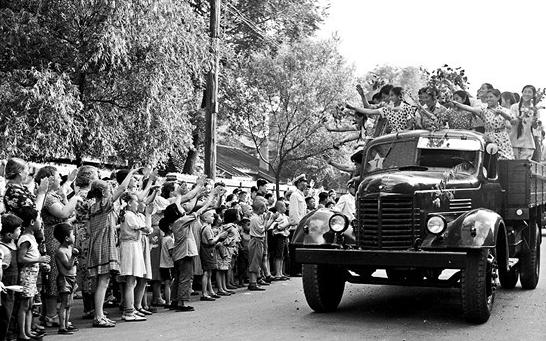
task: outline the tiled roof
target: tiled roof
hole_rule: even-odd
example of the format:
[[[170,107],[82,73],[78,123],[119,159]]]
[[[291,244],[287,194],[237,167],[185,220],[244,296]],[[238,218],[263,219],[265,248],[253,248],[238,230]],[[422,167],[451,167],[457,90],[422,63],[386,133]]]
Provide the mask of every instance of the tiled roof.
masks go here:
[[[270,182],[274,182],[275,178],[270,168],[268,172],[263,171],[259,166],[260,163],[258,158],[244,150],[234,147],[222,145],[217,145],[217,167],[219,171],[223,172],[232,177],[251,177],[255,179],[264,178]]]

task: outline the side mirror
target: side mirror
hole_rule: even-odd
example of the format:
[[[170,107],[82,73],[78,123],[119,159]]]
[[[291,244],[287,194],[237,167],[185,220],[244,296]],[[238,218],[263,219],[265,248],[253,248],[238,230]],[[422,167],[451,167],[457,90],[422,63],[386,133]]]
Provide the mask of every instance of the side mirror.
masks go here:
[[[494,143],[490,143],[486,145],[485,151],[484,164],[486,170],[485,175],[488,179],[493,179],[497,177],[497,168],[498,150],[498,145]]]

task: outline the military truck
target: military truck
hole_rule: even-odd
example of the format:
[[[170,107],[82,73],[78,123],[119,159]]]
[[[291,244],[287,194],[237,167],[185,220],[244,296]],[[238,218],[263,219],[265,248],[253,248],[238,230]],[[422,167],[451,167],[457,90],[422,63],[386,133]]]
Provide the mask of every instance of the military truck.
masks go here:
[[[491,315],[497,286],[514,288],[519,280],[523,289],[535,289],[539,280],[541,229],[544,224],[545,187],[546,171],[541,164],[527,160],[498,160],[498,145],[487,142],[483,134],[461,130],[447,130],[433,131],[417,130],[382,136],[371,141],[364,149],[351,157],[360,168],[356,194],[356,217],[352,222],[344,215],[328,209],[315,210],[302,219],[291,241],[295,250],[295,260],[303,265],[302,275],[305,297],[310,307],[317,312],[330,312],[336,310],[342,297],[346,281],[351,283],[459,288],[464,318],[471,323],[484,323]]]

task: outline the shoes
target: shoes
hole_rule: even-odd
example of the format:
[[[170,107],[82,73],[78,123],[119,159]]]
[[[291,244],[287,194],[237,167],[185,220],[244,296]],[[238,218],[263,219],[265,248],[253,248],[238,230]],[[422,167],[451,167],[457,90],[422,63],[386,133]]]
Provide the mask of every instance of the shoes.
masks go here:
[[[226,285],[226,288],[230,290],[233,290],[238,288],[238,286],[236,285]]]
[[[59,329],[57,333],[63,335],[72,335],[75,333],[66,329]]]
[[[100,328],[108,328],[115,327],[115,323],[112,323],[104,318],[100,319],[95,319],[93,322],[93,327]]]
[[[262,279],[261,279],[257,281],[257,284],[264,286],[269,286],[270,284]]]
[[[253,291],[264,291],[267,290],[256,285],[252,285],[252,284],[248,286],[248,290]]]
[[[177,309],[176,307],[175,311],[180,312],[185,312],[194,311],[195,309],[193,307],[189,306],[177,306]]]
[[[148,306],[142,308],[152,313],[157,313],[157,308],[152,307]]]
[[[273,277],[273,279],[271,280],[276,281],[284,281],[289,280],[289,278],[284,276],[279,276],[281,277]]]
[[[212,297],[216,299],[218,299],[222,297],[216,294],[211,294],[213,295],[209,295]]]
[[[222,296],[231,296],[231,294],[227,292],[222,291],[218,291],[217,294],[217,295]]]
[[[127,322],[136,322],[144,321],[148,320],[144,317],[140,316],[135,313],[131,314],[123,314],[121,317],[121,319]]]
[[[200,294],[196,291],[193,291],[190,295],[192,296],[196,296]]]
[[[215,301],[215,298],[213,298],[209,296],[201,296],[200,299],[200,301]]]
[[[166,301],[164,299],[160,298],[159,298],[155,300],[154,300],[151,305],[154,307],[164,307],[166,305]]]
[[[73,326],[72,323],[69,323],[69,324],[66,328],[68,331],[77,332],[80,330],[78,328]]]
[[[170,310],[175,310],[178,306],[177,302],[173,301],[172,303],[171,301],[171,304],[165,307],[168,308]]]
[[[58,319],[58,315],[56,315],[52,317],[46,316],[44,316],[44,319],[43,319],[45,327],[59,327]]]
[[[152,315],[152,312],[146,309],[142,308],[137,310],[139,311],[139,312],[145,315]]]
[[[140,317],[144,317],[147,315],[143,313],[138,310],[135,310],[133,314]]]
[[[273,276],[268,276],[264,279],[267,283],[271,283],[273,280]]]
[[[235,291],[227,290],[227,294],[228,293],[232,295],[237,293]]]

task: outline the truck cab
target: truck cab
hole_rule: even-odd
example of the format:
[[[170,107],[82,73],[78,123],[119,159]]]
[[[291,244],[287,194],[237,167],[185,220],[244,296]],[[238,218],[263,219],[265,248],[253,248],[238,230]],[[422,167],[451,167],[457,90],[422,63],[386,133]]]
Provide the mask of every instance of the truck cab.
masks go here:
[[[331,311],[336,309],[342,295],[345,282],[369,284],[456,287],[460,288],[464,315],[469,322],[484,323],[490,316],[498,283],[507,288],[514,288],[519,278],[524,289],[533,289],[538,284],[541,238],[540,229],[543,224],[545,195],[543,166],[528,160],[497,160],[497,146],[487,142],[482,134],[460,130],[434,131],[417,130],[383,136],[373,140],[352,159],[361,161],[356,196],[356,218],[352,221],[334,210],[318,209],[303,219],[293,237],[296,261],[303,264],[303,277],[304,291],[309,305],[316,311]],[[377,276],[378,270],[385,270],[386,277]],[[448,278],[440,275],[445,271],[450,274]]]

